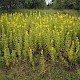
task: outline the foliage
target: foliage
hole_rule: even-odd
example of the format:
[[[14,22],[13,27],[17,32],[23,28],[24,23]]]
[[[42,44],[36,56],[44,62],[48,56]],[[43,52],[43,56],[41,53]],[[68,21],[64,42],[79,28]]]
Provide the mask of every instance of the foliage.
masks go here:
[[[48,8],[49,10],[49,8],[54,9],[73,9],[80,10],[80,6],[79,3],[80,5],[80,0],[72,0],[74,1],[70,0],[52,0],[52,3],[51,3],[47,5],[46,6],[46,1],[44,0],[0,0],[0,7],[3,11],[3,9],[7,10],[20,9],[18,8],[22,9],[20,8],[34,9],[44,9]]]
[[[0,3],[0,4],[1,9],[5,10],[4,9],[6,10],[19,8],[20,2],[19,4],[19,0],[1,0]]]
[[[75,9],[80,10],[80,4],[79,6],[80,2],[79,0],[72,0],[74,1],[70,0],[52,0],[53,4],[50,5],[50,8],[57,9]]]
[[[45,0],[1,0],[0,3],[0,7],[3,9],[9,10],[21,8],[36,9],[44,9],[46,5],[46,4]]]
[[[25,8],[34,9],[44,9],[46,7],[46,3],[45,0],[29,0],[25,2]]]
[[[29,14],[25,13],[24,15],[21,13],[17,13],[17,12],[9,14],[2,14],[0,17],[0,53],[0,61],[1,59],[4,65],[5,66],[10,67],[15,65],[19,65],[23,62],[27,62],[27,64],[31,65],[35,71],[36,61],[40,66],[41,67],[40,69],[45,72],[45,70],[48,60],[53,63],[59,62],[60,63],[64,66],[69,67],[70,69],[77,65],[80,63],[80,38],[79,34],[80,30],[80,17],[73,16],[66,14],[61,14],[58,12],[55,14],[47,14],[46,12],[42,13],[39,11],[30,11]]]

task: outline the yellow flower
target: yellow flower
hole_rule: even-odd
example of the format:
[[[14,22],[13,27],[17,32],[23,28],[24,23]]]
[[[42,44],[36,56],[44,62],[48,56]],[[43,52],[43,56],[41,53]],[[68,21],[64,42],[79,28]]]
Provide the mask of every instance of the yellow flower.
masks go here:
[[[70,32],[67,32],[67,36],[69,33]]]
[[[71,16],[68,17],[71,18]]]
[[[78,20],[80,20],[80,17],[78,17]]]
[[[51,40],[51,43],[53,43],[53,40]]]
[[[56,29],[56,26],[54,26],[54,29]]]
[[[57,17],[61,18],[59,19],[62,19],[64,17],[61,15]]]
[[[32,49],[30,47],[30,53],[32,53]]]
[[[27,30],[26,33],[27,37],[29,35]]]
[[[74,22],[70,21],[69,24],[72,24]]]
[[[72,16],[72,19],[74,19],[76,18]]]
[[[38,29],[38,27],[35,28]]]
[[[32,32],[31,28],[30,31],[31,32]]]

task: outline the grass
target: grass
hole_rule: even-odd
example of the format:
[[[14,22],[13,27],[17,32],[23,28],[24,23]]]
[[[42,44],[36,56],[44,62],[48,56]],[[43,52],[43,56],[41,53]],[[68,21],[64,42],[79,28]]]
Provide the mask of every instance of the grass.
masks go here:
[[[68,14],[74,16],[80,16],[80,10],[65,10],[67,9],[62,10],[58,10],[54,9],[56,10],[51,9],[47,10],[48,9],[42,9],[44,10],[37,9],[37,12],[38,11],[42,12],[44,15],[46,11],[47,14],[56,14],[58,12],[64,14]],[[17,9],[15,10],[16,9],[8,11],[4,10],[0,10],[0,14],[5,13],[11,13],[20,12],[24,14],[27,12],[28,13],[30,12],[28,11],[32,10],[34,13],[36,10],[31,9],[29,10],[27,9]]]
[[[50,64],[49,66],[44,74],[41,74],[40,72],[36,70],[34,71],[31,67],[27,67],[27,66],[28,65],[24,64],[17,67],[14,67],[8,70],[7,68],[3,70],[2,74],[0,75],[0,79],[3,80],[80,80],[80,76],[73,72],[67,71],[59,64],[53,65],[50,67]]]

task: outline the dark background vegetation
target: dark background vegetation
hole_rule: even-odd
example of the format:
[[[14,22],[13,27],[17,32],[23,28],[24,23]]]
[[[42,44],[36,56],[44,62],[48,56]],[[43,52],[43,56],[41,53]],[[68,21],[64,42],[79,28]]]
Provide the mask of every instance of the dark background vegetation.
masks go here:
[[[20,8],[25,9],[73,9],[80,10],[80,0],[52,0],[52,2],[47,5],[46,4],[45,0],[0,0],[0,9],[5,10],[7,10],[20,9],[18,8],[22,9]]]

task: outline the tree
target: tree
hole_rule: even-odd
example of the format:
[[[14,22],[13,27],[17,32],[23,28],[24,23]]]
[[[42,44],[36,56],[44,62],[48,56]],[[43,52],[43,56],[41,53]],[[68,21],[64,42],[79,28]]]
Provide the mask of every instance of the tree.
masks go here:
[[[63,9],[64,8],[63,4],[64,6],[64,0],[52,0],[52,4],[48,5],[51,7],[49,8],[58,9]]]
[[[80,0],[52,0],[53,4],[50,5],[50,8],[57,9],[75,9],[80,10]]]
[[[76,2],[76,0],[71,1],[73,0],[64,0],[64,5],[65,9],[74,9],[74,6]]]
[[[25,3],[25,8],[34,9],[41,9],[45,8],[46,4],[45,0],[27,0]]]
[[[80,0],[76,0],[76,2],[74,6],[75,9],[80,10]]]
[[[20,4],[19,0],[1,0],[0,3],[2,9],[6,9],[7,10],[15,8],[19,8],[19,2]]]
[[[6,9],[6,10],[19,8],[24,7],[22,8],[35,9],[41,9],[45,8],[46,4],[45,0],[1,0],[0,3],[2,9]]]

